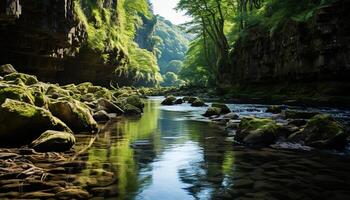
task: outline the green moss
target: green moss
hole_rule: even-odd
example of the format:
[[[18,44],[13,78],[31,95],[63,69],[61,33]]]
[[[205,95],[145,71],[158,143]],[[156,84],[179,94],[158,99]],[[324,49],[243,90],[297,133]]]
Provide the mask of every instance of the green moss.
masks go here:
[[[7,98],[10,99],[17,100],[31,104],[33,104],[34,106],[35,99],[28,89],[23,87],[8,85],[4,85],[0,86],[0,103],[4,103]]]
[[[267,119],[251,118],[243,118],[240,125],[240,128],[248,131],[261,130],[274,130],[278,128],[275,121],[271,119]]]
[[[6,75],[4,78],[5,81],[16,81],[18,79],[22,80],[25,85],[31,85],[35,84],[39,82],[35,76],[21,73],[11,73],[13,74]]]

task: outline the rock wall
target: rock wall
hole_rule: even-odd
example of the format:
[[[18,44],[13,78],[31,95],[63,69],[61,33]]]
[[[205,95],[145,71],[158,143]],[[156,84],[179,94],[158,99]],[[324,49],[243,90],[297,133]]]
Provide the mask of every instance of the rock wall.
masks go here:
[[[232,67],[228,73],[223,73],[220,83],[222,87],[226,87],[230,85],[239,83],[243,84],[252,83],[280,82],[325,81],[349,81],[350,69],[350,1],[345,0],[341,0],[319,9],[313,18],[307,22],[302,23],[300,22],[290,21],[284,25],[280,31],[272,35],[261,27],[255,27],[248,30],[245,36],[238,40],[231,53],[231,59]]]
[[[101,57],[100,53],[94,51],[87,47],[87,31],[85,25],[80,21],[74,8],[74,4],[75,0],[0,0],[0,64],[10,63],[14,65],[18,71],[36,75],[43,81],[66,83],[76,83],[88,81],[102,85],[109,85],[109,82],[115,77],[114,72],[116,67],[122,62],[124,62],[125,55],[121,50],[115,49],[111,52],[107,52],[114,58],[110,63],[105,63]],[[115,7],[117,0],[103,0],[102,3],[104,7]],[[81,7],[88,2],[81,0]]]

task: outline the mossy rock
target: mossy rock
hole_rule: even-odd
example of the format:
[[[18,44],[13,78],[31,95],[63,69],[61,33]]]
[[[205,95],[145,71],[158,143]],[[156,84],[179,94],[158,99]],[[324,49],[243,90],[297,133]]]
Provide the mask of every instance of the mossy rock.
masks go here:
[[[315,112],[304,111],[290,110],[286,110],[284,111],[283,112],[283,113],[286,119],[309,119],[321,113]]]
[[[209,107],[205,113],[202,115],[206,117],[216,116],[220,115],[221,111],[222,111],[221,108],[213,107]]]
[[[64,122],[55,117],[48,111],[42,108],[37,107],[33,105],[15,100],[8,99],[0,106],[0,142],[10,142],[7,144],[28,144],[41,135],[44,131],[49,130],[54,130],[61,131],[72,132],[67,126]]]
[[[221,113],[219,114],[227,114],[231,112],[231,111],[227,105],[222,103],[214,103],[210,106],[214,107],[219,108],[221,109]]]
[[[80,98],[81,101],[92,102],[96,100],[96,99],[95,95],[91,93],[87,93],[87,94],[82,95]]]
[[[191,104],[195,101],[198,100],[198,97],[188,97],[188,103]]]
[[[59,131],[48,130],[42,134],[28,146],[32,148],[38,152],[64,152],[70,150],[75,143],[76,141],[74,136],[72,133]]]
[[[165,97],[167,98],[163,100],[161,104],[164,105],[174,105],[174,101],[176,100],[176,97],[172,96],[167,96],[169,97]]]
[[[206,106],[205,102],[202,100],[197,98],[191,105],[191,106],[196,107],[201,107]]]
[[[185,96],[184,98],[183,96],[183,101],[185,102],[189,101],[190,97],[189,96]]]
[[[43,86],[39,84],[36,84],[29,87],[30,92],[34,98],[34,104],[39,107],[42,107],[47,108],[48,104],[48,99],[44,93],[44,88]]]
[[[235,140],[246,144],[251,145],[263,146],[270,145],[276,142],[277,137],[280,126],[278,126],[274,120],[270,119],[248,118],[243,118],[240,123],[239,128],[235,136]]]
[[[184,102],[182,98],[177,99],[174,103],[174,104],[179,105],[179,104],[183,104]]]
[[[134,106],[138,108],[142,111],[145,105],[143,100],[138,96],[136,95],[132,95],[134,96],[130,96],[126,98],[126,103]]]
[[[107,99],[102,98],[97,101],[97,109],[98,111],[103,110],[107,112],[108,113],[117,113],[115,114],[120,115],[124,114],[124,113],[123,109],[119,107],[119,106],[112,102]]]
[[[36,77],[37,76],[31,75],[20,73],[12,73],[10,74],[9,74],[5,76],[4,75],[4,80],[7,81],[14,81],[18,79],[22,80],[23,81],[25,85],[31,85],[35,84],[39,82]]]
[[[1,65],[0,68],[0,76],[5,76],[12,73],[17,73],[16,69],[10,64],[4,64],[6,65]]]
[[[92,132],[97,131],[97,124],[95,120],[93,118],[88,106],[76,100],[67,98],[65,99],[59,99],[56,101],[51,102],[49,105],[49,109],[52,114],[63,121],[64,122],[75,132]]]
[[[50,97],[56,99],[58,98],[63,97],[69,97],[74,93],[70,92],[72,91],[66,90],[56,85],[51,85],[47,88],[46,95],[52,96]]]
[[[93,84],[89,82],[84,82],[86,83],[82,83],[76,86],[78,90],[79,90],[81,94],[85,94],[89,92],[87,92],[88,90],[88,88],[93,86]]]
[[[302,141],[307,145],[312,147],[326,149],[344,149],[347,143],[347,139],[348,135],[344,126],[335,120],[329,115],[320,114],[315,116],[309,120],[304,129],[289,136],[288,140],[291,141],[298,142]]]
[[[127,115],[141,115],[142,113],[141,109],[140,109],[135,106],[130,104],[126,104],[125,106],[124,104],[124,114]]]
[[[0,103],[6,102],[4,101],[7,99],[11,99],[16,100],[34,105],[35,99],[30,90],[28,90],[25,86],[23,87],[14,85],[4,84],[0,84]]]
[[[98,122],[105,122],[110,120],[111,118],[106,111],[102,110],[99,111],[95,113],[94,112],[93,118]]]
[[[67,90],[68,90],[74,93],[75,94],[81,94],[80,90],[78,88],[75,84],[70,84],[68,85],[63,86],[60,88]]]

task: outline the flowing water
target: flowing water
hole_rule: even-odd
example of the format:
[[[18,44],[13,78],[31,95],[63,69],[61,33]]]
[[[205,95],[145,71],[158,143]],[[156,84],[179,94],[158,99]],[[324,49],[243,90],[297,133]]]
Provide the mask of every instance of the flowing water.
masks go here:
[[[234,145],[232,138],[228,137],[225,131],[200,116],[207,108],[193,108],[188,105],[168,106],[160,106],[160,98],[152,98],[147,101],[143,116],[138,119],[119,119],[108,124],[89,150],[85,158],[88,164],[87,169],[83,170],[80,178],[96,176],[96,169],[102,169],[113,174],[117,179],[111,190],[105,191],[104,196],[110,196],[110,199],[177,200],[196,199],[329,199],[350,199],[350,156],[343,152],[332,152],[272,149],[272,148],[255,149]],[[241,115],[271,116],[265,112],[267,106],[255,105],[230,105],[230,107]],[[320,109],[321,111],[330,113],[345,120],[349,119],[349,112],[330,109]]]

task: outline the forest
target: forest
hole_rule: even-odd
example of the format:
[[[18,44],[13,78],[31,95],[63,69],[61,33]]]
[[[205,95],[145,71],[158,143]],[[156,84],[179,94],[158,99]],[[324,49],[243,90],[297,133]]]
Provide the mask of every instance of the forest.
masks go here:
[[[275,200],[341,200],[350,199],[350,103],[350,1],[344,0],[108,0],[0,0],[0,199],[57,199],[204,200]]]

